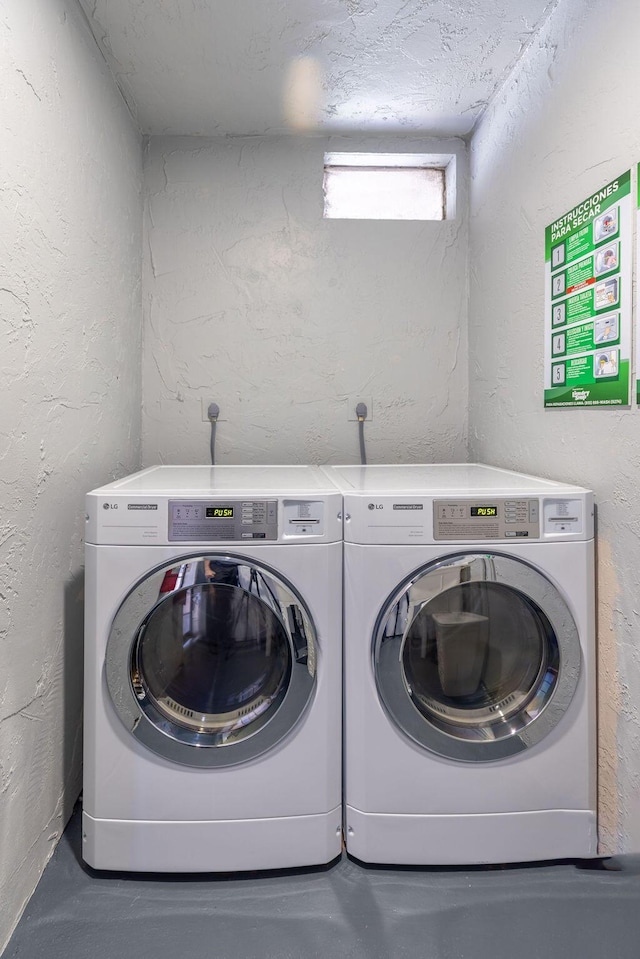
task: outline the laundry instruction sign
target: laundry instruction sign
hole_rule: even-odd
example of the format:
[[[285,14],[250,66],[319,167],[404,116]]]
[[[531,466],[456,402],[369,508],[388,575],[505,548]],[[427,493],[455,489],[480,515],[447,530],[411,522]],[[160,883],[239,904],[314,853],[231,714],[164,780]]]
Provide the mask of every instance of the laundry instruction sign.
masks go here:
[[[632,239],[631,171],[627,171],[551,223],[545,230],[545,374],[544,407],[624,406],[629,404],[631,337],[631,287]]]

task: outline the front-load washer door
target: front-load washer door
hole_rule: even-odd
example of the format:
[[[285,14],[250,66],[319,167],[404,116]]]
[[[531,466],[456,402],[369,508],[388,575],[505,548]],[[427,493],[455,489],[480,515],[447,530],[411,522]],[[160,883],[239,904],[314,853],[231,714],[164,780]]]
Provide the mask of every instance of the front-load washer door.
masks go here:
[[[538,743],[562,720],[575,692],[581,672],[580,641],[573,617],[557,588],[537,570],[522,560],[499,554],[466,552],[429,564],[410,575],[386,601],[375,627],[372,656],[379,696],[393,723],[414,742],[444,757],[467,762],[487,762],[510,756]]]
[[[150,749],[173,762],[196,766],[226,766],[248,761],[269,750],[290,733],[306,709],[315,688],[317,639],[309,612],[293,587],[274,571],[244,557],[211,554],[187,557],[155,569],[133,586],[113,620],[107,645],[105,668],[107,686],[115,709],[128,731]]]

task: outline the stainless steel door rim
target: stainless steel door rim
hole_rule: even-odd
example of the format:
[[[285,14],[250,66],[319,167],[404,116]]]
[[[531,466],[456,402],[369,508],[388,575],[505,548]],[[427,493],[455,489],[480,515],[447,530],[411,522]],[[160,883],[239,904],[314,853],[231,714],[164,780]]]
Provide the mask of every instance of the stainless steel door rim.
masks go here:
[[[542,573],[523,560],[501,554],[466,551],[423,566],[407,577],[384,603],[374,630],[372,653],[376,683],[381,702],[394,724],[416,744],[444,757],[471,763],[493,761],[515,754],[540,742],[562,720],[577,688],[581,670],[580,638],[573,617],[556,587]]]
[[[309,705],[316,683],[317,635],[304,601],[282,575],[254,560],[229,554],[200,553],[167,562],[141,577],[131,589],[114,617],[108,640],[105,661],[105,679],[115,710],[129,733],[154,752],[171,761],[192,766],[226,766],[246,762],[271,749],[292,731]]]

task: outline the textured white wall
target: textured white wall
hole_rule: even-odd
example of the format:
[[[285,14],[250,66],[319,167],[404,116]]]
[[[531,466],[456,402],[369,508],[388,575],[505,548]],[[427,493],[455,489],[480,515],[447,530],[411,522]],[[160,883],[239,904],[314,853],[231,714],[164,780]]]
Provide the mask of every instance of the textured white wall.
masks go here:
[[[465,147],[458,141],[368,141],[283,137],[213,139],[151,138],[146,160],[143,382],[143,462],[208,462],[208,424],[201,421],[201,402],[215,400],[222,407],[216,448],[218,463],[354,462],[358,460],[357,425],[347,420],[348,396],[373,401],[373,418],[365,431],[370,462],[457,461],[466,459],[467,385],[466,313],[467,293],[467,177]],[[442,223],[323,220],[322,213],[323,158],[325,149],[379,149],[458,154],[457,219]]]
[[[0,951],[60,834],[80,788],[82,655],[82,539],[84,531],[84,492],[139,465],[140,401],[141,144],[75,0],[4,0],[0,4],[0,362],[2,413],[0,420],[0,487],[3,496],[0,523]]]
[[[640,116],[638,112],[640,8],[636,0],[616,0],[608,5],[595,0],[561,0],[500,96],[491,106],[471,144],[470,300],[470,457],[585,485],[596,490],[599,507],[598,614],[599,656],[599,783],[600,829],[603,851],[640,851],[640,561],[639,410],[543,410],[544,229],[554,218],[640,160]]]
[[[549,0],[460,0],[453,3],[398,0],[362,3],[343,0],[266,0],[224,3],[164,0],[80,0],[94,22],[95,35],[145,134],[212,136],[290,133],[287,120],[299,121],[294,128],[346,134],[355,130],[402,134],[428,129],[436,136],[466,135],[548,7]],[[318,72],[317,87],[302,115],[286,109],[297,96],[294,92],[301,62]]]

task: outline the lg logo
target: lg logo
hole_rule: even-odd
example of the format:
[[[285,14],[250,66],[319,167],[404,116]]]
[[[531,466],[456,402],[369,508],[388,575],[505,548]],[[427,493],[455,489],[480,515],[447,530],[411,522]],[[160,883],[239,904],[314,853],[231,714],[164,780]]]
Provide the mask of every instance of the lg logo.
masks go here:
[[[368,505],[368,509],[371,510],[379,510],[383,509],[383,505],[379,504],[369,503]]]
[[[106,501],[103,505],[103,509],[106,510],[112,509],[117,510],[118,508],[118,504],[116,503],[106,503]]]

